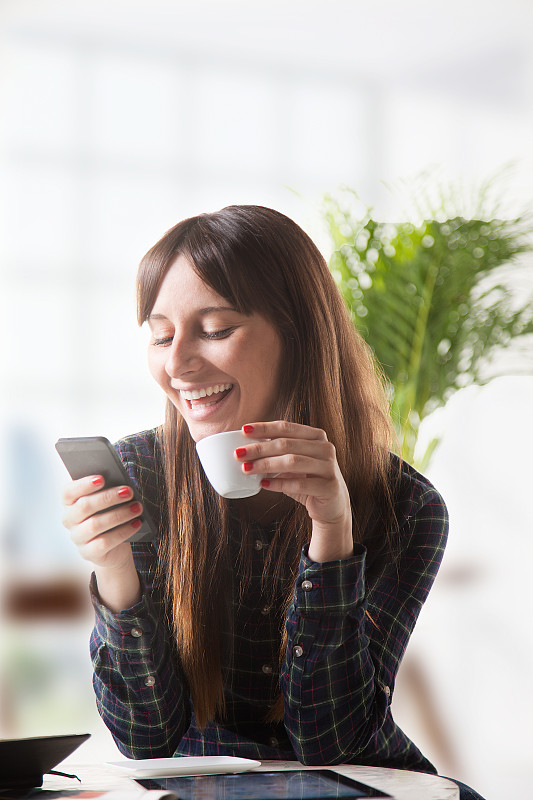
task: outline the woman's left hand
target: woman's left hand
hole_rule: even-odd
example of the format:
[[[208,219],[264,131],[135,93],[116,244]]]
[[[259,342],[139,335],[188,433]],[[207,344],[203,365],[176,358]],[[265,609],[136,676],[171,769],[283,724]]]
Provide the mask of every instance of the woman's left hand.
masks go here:
[[[260,473],[269,475],[261,484],[266,491],[281,492],[305,506],[312,521],[312,535],[308,553],[311,560],[318,562],[330,561],[349,557],[353,554],[352,519],[349,493],[337,461],[335,448],[323,430],[287,421],[273,421],[243,425],[243,432],[253,438],[264,440],[256,443],[252,442],[244,448],[238,448],[235,455],[242,463],[243,470],[248,474]]]

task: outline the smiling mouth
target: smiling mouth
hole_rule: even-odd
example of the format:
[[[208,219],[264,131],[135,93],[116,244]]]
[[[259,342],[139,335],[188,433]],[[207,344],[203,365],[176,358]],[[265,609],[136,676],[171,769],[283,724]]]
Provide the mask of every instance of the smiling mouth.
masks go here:
[[[214,405],[222,400],[234,386],[230,383],[224,384],[217,384],[193,390],[180,390],[180,395],[186,402],[189,408],[198,407],[206,407]]]

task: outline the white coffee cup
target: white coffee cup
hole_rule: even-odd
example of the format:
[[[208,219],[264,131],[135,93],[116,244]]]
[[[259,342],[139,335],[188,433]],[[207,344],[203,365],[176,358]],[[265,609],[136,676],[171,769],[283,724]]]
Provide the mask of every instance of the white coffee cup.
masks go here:
[[[248,474],[243,472],[242,461],[237,460],[235,456],[235,450],[240,447],[246,446],[259,440],[244,435],[241,430],[218,433],[204,438],[196,443],[196,449],[206,475],[214,489],[222,496],[229,499],[245,498],[258,494],[261,489],[260,481],[266,476],[263,474]]]

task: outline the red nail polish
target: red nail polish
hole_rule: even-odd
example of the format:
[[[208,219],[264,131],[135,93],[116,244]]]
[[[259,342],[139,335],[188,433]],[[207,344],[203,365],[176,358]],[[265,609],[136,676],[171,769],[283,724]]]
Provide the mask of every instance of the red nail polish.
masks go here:
[[[243,426],[243,432],[246,433],[253,433],[254,429],[253,425],[247,424]]]
[[[262,487],[267,488],[270,486],[270,481],[266,479],[262,479],[260,483]]]
[[[253,468],[253,463],[251,462],[244,462],[243,467],[245,472],[250,472]]]
[[[103,476],[95,476],[91,481],[91,483],[95,486],[103,485],[104,481],[102,477]]]
[[[141,520],[137,519],[134,519],[130,524],[131,528],[135,530],[137,530],[141,527],[142,523]]]
[[[141,512],[142,508],[140,504],[141,503],[135,502],[130,507],[130,512],[134,514],[138,514]]]
[[[240,447],[236,449],[235,453],[237,458],[243,458],[246,454],[246,448],[242,447]]]
[[[128,487],[124,487],[117,491],[118,496],[122,498],[126,498],[130,496],[131,492],[131,491]]]

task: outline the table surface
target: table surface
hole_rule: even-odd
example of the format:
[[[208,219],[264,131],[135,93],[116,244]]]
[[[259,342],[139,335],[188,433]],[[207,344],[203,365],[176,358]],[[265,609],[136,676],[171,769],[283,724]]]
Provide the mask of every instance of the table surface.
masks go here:
[[[459,790],[456,784],[442,777],[429,774],[393,769],[346,764],[330,767],[337,772],[375,787],[391,795],[394,800],[459,800]],[[72,765],[69,760],[68,766],[64,765],[64,771],[78,776],[81,780],[81,784],[74,780],[54,775],[45,775],[42,788],[50,791],[71,790],[122,790],[133,796],[144,791],[133,779],[126,777],[122,771],[106,764],[94,765]],[[261,766],[254,771],[302,769],[302,765],[297,762],[271,761],[262,761]],[[62,770],[61,764],[55,769]]]

